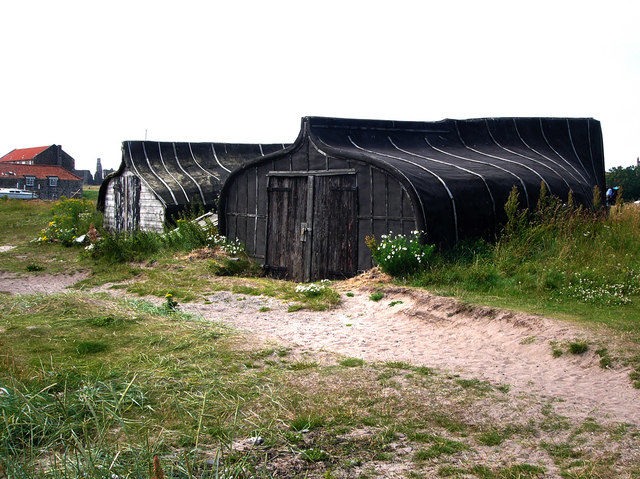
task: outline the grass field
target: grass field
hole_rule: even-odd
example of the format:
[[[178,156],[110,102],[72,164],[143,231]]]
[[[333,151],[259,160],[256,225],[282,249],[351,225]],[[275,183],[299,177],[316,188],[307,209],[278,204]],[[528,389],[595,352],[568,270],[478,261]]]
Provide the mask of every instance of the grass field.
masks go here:
[[[153,454],[157,454],[166,477],[468,477],[508,479],[540,477],[595,478],[640,477],[640,433],[635,426],[591,418],[575,423],[554,412],[554,400],[510,393],[509,386],[434,370],[427,364],[371,362],[331,354],[311,355],[260,340],[225,327],[221,323],[170,310],[144,299],[120,298],[88,290],[107,281],[135,295],[161,297],[171,292],[178,301],[202,301],[206,293],[225,290],[245,295],[265,295],[291,302],[291,312],[299,308],[326,309],[341,300],[334,291],[313,298],[295,291],[295,284],[254,277],[241,278],[215,276],[209,259],[192,259],[183,252],[157,252],[143,261],[116,264],[93,260],[76,247],[31,242],[50,221],[50,203],[0,200],[0,244],[16,247],[0,254],[0,271],[4,274],[37,275],[86,271],[91,275],[67,294],[0,296],[0,477],[150,478]],[[573,275],[594,267],[593,280],[603,273],[620,284],[638,264],[638,229],[615,230],[623,225],[639,225],[636,210],[609,217],[571,243],[548,231],[525,241],[521,250],[515,240],[468,253],[442,257],[410,283],[474,302],[555,315],[604,330],[638,344],[638,294],[629,289],[624,304],[584,302],[579,295],[559,294],[571,283],[568,276],[557,279],[558,270]]]
[[[0,297],[2,340],[0,380],[3,420],[0,424],[0,463],[8,477],[61,477],[147,477],[151,456],[159,454],[166,477],[345,477],[370,477],[396,471],[393,464],[400,464],[406,477],[456,477],[465,473],[482,478],[513,478],[542,477],[550,466],[566,472],[568,477],[616,477],[616,471],[628,471],[609,450],[608,443],[639,442],[635,428],[623,425],[607,426],[590,420],[576,425],[553,413],[551,404],[529,403],[526,397],[511,406],[508,386],[442,374],[429,368],[403,363],[372,363],[329,355],[319,358],[296,355],[286,348],[255,342],[218,324],[167,311],[146,301],[118,300],[105,295],[74,293],[50,296]],[[517,458],[520,443],[540,454],[549,451],[548,465],[532,464]],[[488,404],[503,408],[499,423],[488,412]]]
[[[97,202],[98,197],[98,193],[100,188],[99,186],[87,185],[86,184],[83,188],[83,197],[93,202]]]

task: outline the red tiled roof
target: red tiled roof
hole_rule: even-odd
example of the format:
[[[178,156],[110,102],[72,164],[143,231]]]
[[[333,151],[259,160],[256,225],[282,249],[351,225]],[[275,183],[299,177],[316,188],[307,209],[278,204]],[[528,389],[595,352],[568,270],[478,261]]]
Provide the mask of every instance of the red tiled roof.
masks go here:
[[[67,170],[59,166],[39,165],[6,164],[0,164],[0,179],[11,178],[21,178],[25,176],[34,176],[39,179],[45,179],[49,176],[56,176],[62,180],[81,180],[81,178],[73,174]]]
[[[4,156],[0,158],[0,162],[7,162],[24,161],[28,160],[33,159],[33,157],[49,148],[50,148],[51,144],[47,146],[35,147],[19,149],[15,149],[10,152]]]

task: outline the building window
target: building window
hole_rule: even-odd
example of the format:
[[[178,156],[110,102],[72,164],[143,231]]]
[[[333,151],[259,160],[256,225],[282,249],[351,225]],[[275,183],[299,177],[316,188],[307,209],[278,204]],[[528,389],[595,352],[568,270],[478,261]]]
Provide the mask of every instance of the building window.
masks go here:
[[[35,178],[36,177],[30,176],[26,176],[25,178],[25,182],[26,186],[34,186]]]
[[[56,187],[57,185],[58,177],[56,176],[50,176],[49,178],[48,176],[49,182],[49,186],[52,187]]]

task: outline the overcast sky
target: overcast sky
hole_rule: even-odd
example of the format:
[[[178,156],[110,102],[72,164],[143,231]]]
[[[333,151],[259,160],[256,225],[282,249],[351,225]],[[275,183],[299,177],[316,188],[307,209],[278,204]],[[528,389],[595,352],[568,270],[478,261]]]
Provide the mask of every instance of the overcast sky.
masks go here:
[[[119,166],[121,141],[147,138],[160,141],[289,142],[295,140],[302,115],[411,120],[505,116],[589,116],[602,122],[607,167],[633,164],[640,153],[640,1],[631,1],[415,1],[242,2],[148,1],[2,1],[0,8],[0,156],[13,149],[57,143],[76,159],[76,167],[94,170],[96,157],[102,157],[104,168]]]

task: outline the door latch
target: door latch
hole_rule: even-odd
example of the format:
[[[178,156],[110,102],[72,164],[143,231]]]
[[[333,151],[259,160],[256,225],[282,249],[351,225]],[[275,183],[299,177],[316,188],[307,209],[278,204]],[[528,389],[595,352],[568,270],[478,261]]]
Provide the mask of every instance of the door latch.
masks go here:
[[[311,232],[311,229],[306,222],[302,222],[301,225],[301,229],[300,233],[302,242],[306,242],[307,240],[307,234]]]

